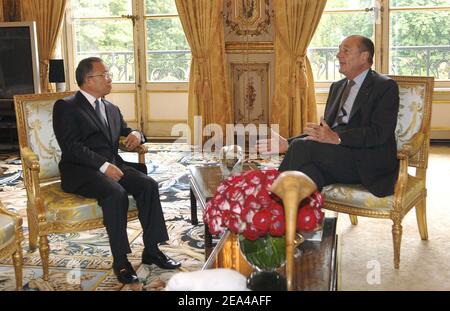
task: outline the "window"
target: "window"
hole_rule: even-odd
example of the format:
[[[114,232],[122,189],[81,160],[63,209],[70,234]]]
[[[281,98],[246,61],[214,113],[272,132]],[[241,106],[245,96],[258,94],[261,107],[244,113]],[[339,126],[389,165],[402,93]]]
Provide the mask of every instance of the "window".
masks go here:
[[[110,71],[113,75],[114,82],[135,82],[135,67],[133,33],[133,25],[132,21],[123,15],[132,15],[132,0],[71,0],[71,7],[72,13],[75,65],[84,58],[92,56],[96,56],[102,58],[106,64],[110,67]]]
[[[147,80],[151,82],[175,82],[188,81],[191,56],[190,49],[185,37],[183,29],[178,16],[175,1],[161,0],[146,0],[145,5],[145,10],[147,50]]]
[[[71,0],[71,25],[72,30],[74,62],[75,66],[82,59],[89,56],[96,56],[102,58],[109,67],[113,75],[113,81],[121,83],[132,83],[136,81],[136,68],[146,67],[147,82],[187,82],[189,78],[189,70],[191,58],[190,49],[185,37],[178,15],[174,0]],[[136,54],[138,50],[145,51],[145,62],[139,63],[140,59]],[[141,26],[143,20],[145,25]]]
[[[337,0],[333,1],[328,1],[317,30],[311,43],[308,53],[311,63],[316,81],[334,81],[342,78],[338,70],[339,66],[336,56],[340,42],[349,35],[354,34],[361,34],[374,40],[375,35],[374,30],[373,13],[365,11],[367,7],[371,7],[372,0]]]
[[[390,61],[390,73],[401,75],[422,75],[433,76],[438,80],[450,80],[450,0],[390,0],[390,47],[389,51]]]
[[[439,85],[450,86],[450,0],[337,0],[328,2],[321,20],[308,52],[311,62],[315,79],[318,83],[338,80],[342,77],[338,71],[339,67],[336,57],[339,43],[347,36],[353,34],[360,34],[370,38],[375,42],[376,52],[374,68],[380,72],[402,75],[430,75],[441,81]]]

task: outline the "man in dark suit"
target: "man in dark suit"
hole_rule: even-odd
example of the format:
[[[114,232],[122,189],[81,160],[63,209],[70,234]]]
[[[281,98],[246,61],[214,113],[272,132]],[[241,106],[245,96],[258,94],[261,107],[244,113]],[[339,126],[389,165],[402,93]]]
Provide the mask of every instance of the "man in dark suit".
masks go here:
[[[341,43],[337,56],[340,66],[340,72],[346,77],[331,85],[324,115],[318,124],[308,123],[304,130],[304,134],[287,140],[280,136],[277,136],[279,153],[287,152],[279,168],[280,171],[295,170],[303,172],[315,182],[319,190],[324,186],[332,183],[363,184],[373,194],[379,197],[390,195],[393,191],[398,171],[398,161],[396,157],[396,148],[395,131],[399,106],[399,93],[398,86],[395,81],[370,69],[373,63],[374,45],[372,41],[366,37],[353,35],[347,38]],[[271,152],[271,140],[261,140],[258,149],[262,152]]]
[[[143,240],[145,248],[142,257],[143,264],[155,264],[161,268],[170,269],[178,268],[181,264],[168,257],[159,250],[158,243],[169,240],[159,196],[158,184],[147,173],[146,166],[126,162],[118,155],[119,136],[126,136],[125,146],[131,150],[146,141],[141,132],[133,130],[127,126],[118,107],[103,98],[110,93],[112,80],[107,67],[100,58],[91,57],[81,61],[76,70],[76,77],[80,90],[73,96],[59,100],[55,103],[53,111],[53,123],[54,131],[62,153],[59,165],[61,176],[61,185],[64,191],[96,199],[103,210],[103,221],[106,228],[114,260],[113,269],[121,283],[138,283],[137,275],[127,258],[127,254],[131,253],[127,233],[128,193],[132,194],[137,204],[139,219],[143,229]]]

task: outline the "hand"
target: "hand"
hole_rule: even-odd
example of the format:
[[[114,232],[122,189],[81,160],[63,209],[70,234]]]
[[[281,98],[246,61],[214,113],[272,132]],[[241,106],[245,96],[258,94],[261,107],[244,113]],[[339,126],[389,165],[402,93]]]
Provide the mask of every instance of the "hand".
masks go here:
[[[336,144],[340,143],[339,135],[330,128],[326,122],[322,116],[320,120],[320,125],[312,123],[308,123],[303,132],[308,135],[305,139],[314,141],[322,143]]]
[[[112,179],[117,182],[122,178],[124,174],[123,173],[118,167],[110,163],[107,168],[105,172],[105,176],[106,175]]]
[[[288,150],[289,144],[287,140],[271,129],[271,139],[262,139],[257,141],[257,148],[259,153],[266,154],[271,154],[284,153]]]
[[[125,146],[127,149],[128,150],[133,150],[138,146],[140,145],[141,141],[141,134],[138,132],[133,131],[126,137],[125,142]],[[138,136],[139,134],[139,138]]]

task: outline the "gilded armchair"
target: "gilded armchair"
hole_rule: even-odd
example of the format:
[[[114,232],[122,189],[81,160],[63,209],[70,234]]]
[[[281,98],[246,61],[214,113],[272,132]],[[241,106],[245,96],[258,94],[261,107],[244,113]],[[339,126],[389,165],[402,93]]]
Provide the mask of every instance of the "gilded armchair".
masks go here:
[[[400,250],[402,235],[402,218],[415,206],[420,236],[423,241],[428,239],[426,215],[426,173],[428,162],[430,135],[430,125],[433,87],[435,78],[429,77],[391,76],[399,85],[400,105],[396,130],[397,150],[397,157],[400,162],[398,177],[393,195],[381,198],[376,197],[370,193],[361,185],[332,184],[324,188],[322,192],[325,197],[325,208],[331,210],[348,214],[353,225],[357,225],[357,216],[391,219],[393,222],[392,231],[394,250],[394,267],[398,270],[400,263]],[[408,168],[415,168],[415,174],[409,175]]]
[[[73,92],[65,92],[63,93],[56,93],[25,95],[19,95],[14,97],[20,148],[22,162],[24,182],[27,194],[27,214],[29,230],[29,245],[31,250],[35,249],[38,243],[44,274],[44,279],[48,281],[49,269],[49,245],[47,235],[54,233],[67,233],[99,228],[103,227],[103,214],[95,199],[87,198],[65,192],[61,189],[58,165],[60,158],[61,152],[53,131],[52,120],[53,106],[56,100],[73,94]],[[134,198],[130,194],[129,199],[130,204],[128,214],[128,220],[137,219],[137,210]],[[139,152],[139,163],[144,163],[145,154],[147,151],[146,147],[141,145],[132,151]],[[123,149],[123,142],[120,147]]]
[[[15,271],[16,285],[17,290],[22,290],[22,251],[21,244],[23,240],[22,222],[22,218],[20,216],[5,209],[2,203],[0,201],[0,258],[12,256]]]

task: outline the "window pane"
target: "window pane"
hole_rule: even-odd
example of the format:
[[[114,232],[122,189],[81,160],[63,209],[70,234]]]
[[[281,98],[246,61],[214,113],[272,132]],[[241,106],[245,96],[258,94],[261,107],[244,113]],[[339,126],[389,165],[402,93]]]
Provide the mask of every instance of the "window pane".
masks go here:
[[[353,34],[363,35],[373,40],[374,34],[374,23],[372,14],[350,13],[325,13],[322,17],[321,21],[308,50],[308,56],[311,62],[315,80],[318,81],[334,81],[343,78],[339,72],[339,64],[336,58],[338,47],[342,40],[346,37]]]
[[[190,55],[190,49],[185,37],[181,24],[178,18],[164,18],[160,19],[151,19],[147,20],[147,62],[148,68],[147,77],[149,81],[187,81],[189,77]]]
[[[185,52],[181,51],[176,52],[158,51],[148,51],[148,80],[154,82],[175,82],[188,81],[189,77],[189,72],[191,59],[191,55],[189,51]]]
[[[147,15],[166,14],[172,14],[176,15],[178,14],[175,3],[175,0],[146,0],[145,4],[146,12]]]
[[[373,7],[373,4],[374,0],[332,0],[327,2],[325,9],[325,10],[344,9],[363,9],[371,7]]]
[[[87,20],[76,20],[75,23],[76,61],[77,65],[81,59],[92,56],[97,56],[102,58],[109,67],[114,76],[114,81],[131,82],[135,80],[134,65],[134,58],[133,35],[132,23],[128,20],[103,20],[99,21]]]
[[[450,6],[450,0],[390,0],[390,6],[391,8],[400,7],[421,7],[426,6],[424,7],[435,6]]]
[[[132,0],[72,0],[71,5],[72,10],[74,18],[98,17],[102,16],[106,17],[113,16],[119,16],[123,15],[132,14]]]
[[[450,11],[415,11],[413,12],[399,12],[391,13],[390,30],[391,28],[390,49],[390,72],[393,74],[406,75],[429,75],[434,76],[438,79],[450,79]]]

